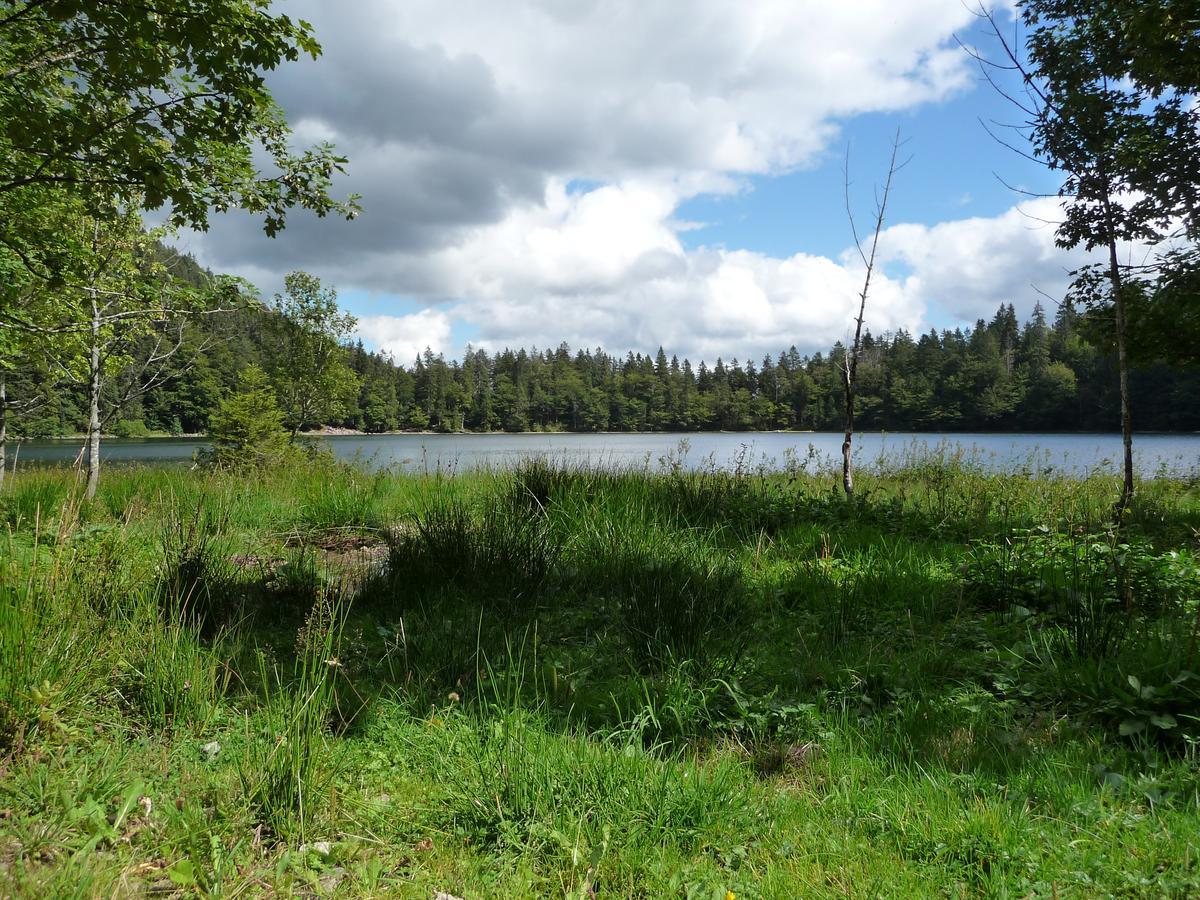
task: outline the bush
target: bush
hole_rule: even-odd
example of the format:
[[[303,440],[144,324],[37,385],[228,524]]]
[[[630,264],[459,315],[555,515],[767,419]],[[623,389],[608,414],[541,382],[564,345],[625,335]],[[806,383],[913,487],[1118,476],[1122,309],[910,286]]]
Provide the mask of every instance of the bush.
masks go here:
[[[1079,655],[1107,656],[1115,653],[1136,618],[1152,614],[1178,611],[1200,588],[1194,561],[1177,552],[1158,555],[1147,542],[1121,536],[1112,531],[1096,534],[1087,532],[1063,533],[1044,527],[1014,530],[1004,542],[981,541],[973,543],[964,570],[964,595],[985,607],[1007,611],[1033,610],[1047,613],[1062,624],[1068,650]]]
[[[142,438],[150,435],[150,431],[143,421],[132,419],[125,419],[117,422],[113,429],[114,436],[118,438]]]

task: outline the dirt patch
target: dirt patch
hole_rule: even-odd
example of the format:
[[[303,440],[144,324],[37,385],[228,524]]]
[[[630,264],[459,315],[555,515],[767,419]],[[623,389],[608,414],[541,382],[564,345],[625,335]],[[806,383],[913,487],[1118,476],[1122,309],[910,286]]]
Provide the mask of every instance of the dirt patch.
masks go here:
[[[285,543],[288,547],[306,547],[316,551],[320,565],[332,575],[342,578],[360,578],[378,569],[386,561],[388,554],[388,545],[384,535],[378,532],[365,532],[349,530],[336,530],[312,534],[291,536]]]
[[[368,532],[346,529],[314,533],[292,533],[283,540],[284,547],[294,550],[307,550],[315,554],[317,567],[333,579],[356,581],[376,572],[386,563],[389,551],[387,534],[376,531]],[[285,556],[270,554],[244,553],[230,556],[228,561],[238,569],[256,572],[269,581],[290,561]],[[392,531],[398,532],[403,526]]]

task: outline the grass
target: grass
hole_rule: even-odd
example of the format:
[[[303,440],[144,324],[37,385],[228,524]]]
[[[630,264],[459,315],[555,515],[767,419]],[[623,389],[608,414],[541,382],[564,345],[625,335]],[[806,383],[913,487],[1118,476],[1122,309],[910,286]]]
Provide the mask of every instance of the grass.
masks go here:
[[[1108,522],[1117,486],[1108,478],[1071,479],[1046,472],[992,474],[960,458],[912,458],[901,466],[863,470],[853,504],[836,494],[832,475],[798,465],[781,472],[654,469],[604,470],[532,460],[514,470],[413,476],[314,462],[240,481],[227,474],[154,468],[109,470],[94,503],[83,503],[68,471],[26,471],[0,502],[0,896],[227,895],[670,897],[923,896],[1186,896],[1200,891],[1200,660],[1200,485],[1179,479],[1145,481],[1123,529]]]

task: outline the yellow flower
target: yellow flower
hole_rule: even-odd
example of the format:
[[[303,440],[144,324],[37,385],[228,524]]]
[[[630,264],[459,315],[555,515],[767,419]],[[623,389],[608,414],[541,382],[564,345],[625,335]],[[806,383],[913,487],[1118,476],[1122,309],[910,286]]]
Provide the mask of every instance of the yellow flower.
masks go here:
[[[734,892],[730,890],[726,892],[725,900],[736,900],[736,896]]]

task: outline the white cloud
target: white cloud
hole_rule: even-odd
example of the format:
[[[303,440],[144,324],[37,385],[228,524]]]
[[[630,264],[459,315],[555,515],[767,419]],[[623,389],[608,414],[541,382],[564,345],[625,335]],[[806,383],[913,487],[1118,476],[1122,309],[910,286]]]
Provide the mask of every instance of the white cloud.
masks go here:
[[[1013,303],[1020,315],[1027,315],[1036,302],[1058,302],[1066,296],[1072,272],[1088,264],[1106,261],[1105,251],[1065,250],[1055,245],[1055,232],[1064,215],[1062,201],[1052,196],[1026,200],[995,217],[974,217],[931,225],[899,224],[886,229],[880,240],[880,258],[886,266],[902,266],[909,271],[902,284],[905,292],[965,323],[993,315],[999,303]],[[1171,244],[1132,244],[1123,242],[1118,249],[1119,258],[1130,263],[1142,263]],[[1132,202],[1131,196],[1117,202]],[[1176,230],[1168,226],[1164,235]]]
[[[356,334],[381,352],[393,356],[398,363],[408,365],[428,347],[435,353],[445,353],[450,351],[451,323],[447,313],[426,308],[417,313],[401,316],[381,315],[360,317],[357,324]]]
[[[903,281],[905,292],[921,298],[963,322],[993,315],[1001,302],[1011,302],[1026,314],[1043,292],[1059,300],[1064,296],[1072,270],[1087,261],[1087,253],[1065,252],[1054,245],[1055,227],[1062,218],[1061,201],[1055,198],[1038,198],[1022,202],[997,216],[965,218],[931,225],[899,224],[887,228],[881,236],[880,257],[885,266],[901,264],[911,272]]]
[[[677,199],[669,188],[639,182],[572,193],[553,183],[544,202],[527,204],[496,225],[477,228],[455,247],[406,259],[414,280],[441,283],[460,300],[449,309],[453,318],[475,326],[481,346],[553,346],[563,339],[573,346],[653,352],[660,344],[670,351],[712,363],[718,355],[757,359],[793,345],[808,353],[848,338],[864,273],[856,253],[847,249],[837,260],[801,253],[782,259],[751,251],[716,248],[685,249],[672,229],[670,216]],[[1001,303],[1012,302],[1026,316],[1037,300],[1064,296],[1071,270],[1095,257],[1080,251],[1067,253],[1054,246],[1054,225],[1062,213],[1056,198],[1026,201],[995,217],[974,217],[929,226],[903,223],[888,227],[881,236],[879,266],[872,281],[866,320],[872,333],[927,328],[931,311],[941,320],[969,324],[979,317],[990,318]]]
[[[942,99],[969,85],[971,68],[951,36],[973,20],[960,0],[867,0],[831,5],[798,4],[787,0],[697,0],[684,4],[613,0],[458,0],[361,0],[352,4],[290,0],[280,10],[313,22],[325,51],[319,61],[290,64],[269,75],[272,89],[305,140],[330,139],[352,160],[339,188],[363,194],[363,214],[353,224],[295,215],[278,241],[268,241],[246,215],[219,216],[201,242],[206,262],[227,271],[283,272],[303,266],[343,287],[446,299],[445,284],[408,280],[413,270],[402,257],[463,245],[481,228],[512,221],[514,214],[550,198],[552,184],[668,184],[672,203],[696,193],[738,190],[740,177],[815,163],[836,135],[839,121],[861,113],[895,111]],[[593,240],[593,230],[583,227],[561,240]]]
[[[452,316],[477,328],[479,345],[496,349],[516,345],[554,346],[564,339],[573,346],[653,351],[661,344],[671,352],[711,362],[718,356],[758,359],[794,344],[809,351],[845,338],[862,280],[861,268],[802,253],[783,260],[748,251],[728,251],[720,248],[684,249],[669,221],[677,199],[668,187],[639,182],[626,185],[607,185],[589,192],[567,192],[561,183],[552,184],[543,203],[528,203],[497,225],[477,228],[456,247],[408,258],[414,280],[439,282],[460,299],[452,308]],[[876,331],[918,326],[925,309],[921,300],[881,273],[873,283],[872,326]]]

